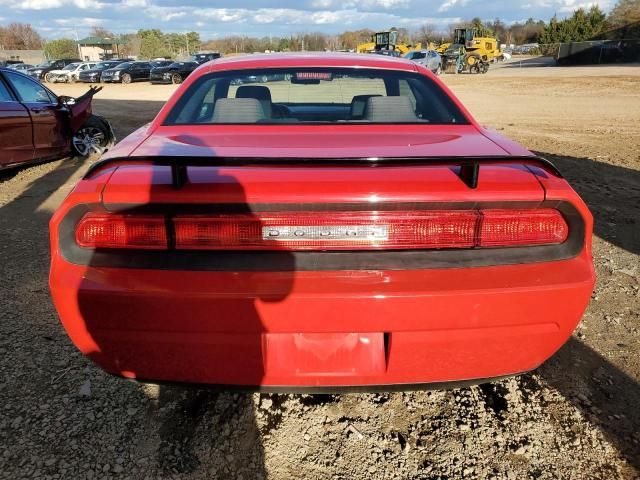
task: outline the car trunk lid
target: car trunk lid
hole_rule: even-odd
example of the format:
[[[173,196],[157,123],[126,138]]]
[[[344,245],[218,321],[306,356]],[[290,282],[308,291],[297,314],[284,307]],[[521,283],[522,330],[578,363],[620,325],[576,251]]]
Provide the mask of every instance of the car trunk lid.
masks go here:
[[[160,127],[132,153],[136,156],[161,155],[165,156],[232,157],[262,157],[266,158],[289,157],[311,158],[330,157],[357,157],[361,158],[378,157],[401,157],[470,156],[485,155],[489,156],[508,155],[506,151],[471,125],[443,126],[405,125],[315,125],[311,127],[304,125],[265,125],[258,129],[254,126],[196,125],[185,127]]]

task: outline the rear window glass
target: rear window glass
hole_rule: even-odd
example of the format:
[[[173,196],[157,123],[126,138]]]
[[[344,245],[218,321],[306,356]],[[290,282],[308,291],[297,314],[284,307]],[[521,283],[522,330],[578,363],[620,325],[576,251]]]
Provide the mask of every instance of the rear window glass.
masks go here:
[[[342,68],[338,69],[269,69],[232,71],[208,74],[200,78],[185,91],[165,120],[165,125],[212,124],[241,124],[276,123],[283,124],[316,123],[371,123],[394,124],[406,123],[451,124],[464,124],[469,122],[450,98],[437,84],[427,77],[409,72]]]

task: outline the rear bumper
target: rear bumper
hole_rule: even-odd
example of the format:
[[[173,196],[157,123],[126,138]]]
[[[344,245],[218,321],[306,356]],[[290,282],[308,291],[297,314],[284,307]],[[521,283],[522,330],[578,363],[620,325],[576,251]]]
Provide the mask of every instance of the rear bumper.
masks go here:
[[[584,312],[593,288],[594,274],[591,260],[585,251],[570,260],[532,264],[442,270],[233,272],[173,271],[88,267],[69,263],[59,255],[52,256],[51,287],[54,301],[67,332],[80,350],[109,372],[126,377],[156,381],[256,387],[269,390],[290,391],[372,388],[414,388],[415,384],[468,381],[510,375],[534,369],[552,355],[568,339]]]

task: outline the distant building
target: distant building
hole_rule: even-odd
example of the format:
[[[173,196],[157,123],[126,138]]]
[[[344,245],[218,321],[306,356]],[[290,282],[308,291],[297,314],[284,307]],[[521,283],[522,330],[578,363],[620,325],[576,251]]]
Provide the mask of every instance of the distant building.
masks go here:
[[[79,53],[83,61],[97,61],[106,60],[114,58],[121,58],[120,51],[121,46],[125,44],[125,41],[114,38],[87,37],[78,41]]]
[[[42,62],[44,58],[44,54],[43,50],[8,50],[0,49],[0,62],[4,62],[9,60],[16,61],[21,61],[25,63],[34,65]]]

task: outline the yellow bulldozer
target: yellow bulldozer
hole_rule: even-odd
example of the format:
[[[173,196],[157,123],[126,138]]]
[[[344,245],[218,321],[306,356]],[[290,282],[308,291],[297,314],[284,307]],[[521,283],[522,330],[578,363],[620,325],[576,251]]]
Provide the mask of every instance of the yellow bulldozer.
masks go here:
[[[398,56],[402,56],[413,50],[420,50],[422,47],[421,43],[414,45],[416,46],[398,42],[399,38],[399,32],[396,30],[388,30],[390,31],[377,32],[373,34],[370,42],[364,43],[357,45],[356,50],[357,53],[372,53],[391,54],[391,52],[397,52]]]
[[[498,44],[498,40],[494,37],[486,36],[482,36],[478,30],[473,28],[460,28],[454,30],[454,42],[441,44],[437,50],[443,56],[443,70],[447,73],[460,73],[466,71],[473,73],[486,73],[489,68],[489,64],[501,55]]]

